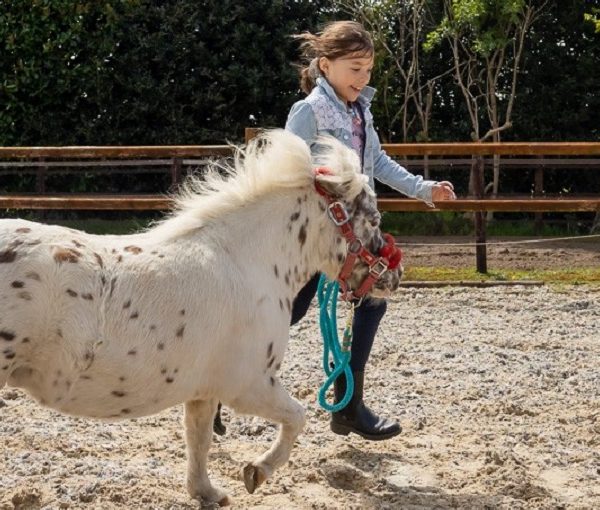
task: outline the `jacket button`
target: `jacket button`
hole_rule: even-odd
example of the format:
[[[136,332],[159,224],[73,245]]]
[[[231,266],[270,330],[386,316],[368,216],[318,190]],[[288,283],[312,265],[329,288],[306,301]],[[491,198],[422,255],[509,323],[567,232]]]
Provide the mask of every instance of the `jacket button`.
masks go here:
[[[348,140],[349,136],[348,135],[344,135],[343,138],[346,140]]]

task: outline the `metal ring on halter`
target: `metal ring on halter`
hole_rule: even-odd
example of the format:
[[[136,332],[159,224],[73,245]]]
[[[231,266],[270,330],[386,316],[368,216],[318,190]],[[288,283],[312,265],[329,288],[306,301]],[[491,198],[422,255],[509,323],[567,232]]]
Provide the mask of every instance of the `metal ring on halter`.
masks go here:
[[[329,204],[327,210],[329,216],[335,225],[339,227],[349,222],[350,218],[344,206],[341,202],[337,201]],[[339,217],[337,216],[335,211],[339,212]]]
[[[370,274],[371,274],[377,278],[381,277],[387,270],[388,268],[387,264],[386,264],[380,259],[372,265],[369,269]]]

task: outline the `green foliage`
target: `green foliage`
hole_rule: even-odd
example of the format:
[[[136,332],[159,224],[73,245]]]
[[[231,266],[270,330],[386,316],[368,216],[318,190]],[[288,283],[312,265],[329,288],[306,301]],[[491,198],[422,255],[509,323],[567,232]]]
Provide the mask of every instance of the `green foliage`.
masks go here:
[[[442,20],[437,28],[428,34],[423,48],[430,52],[436,47],[440,45],[443,39],[449,36],[465,37],[473,52],[482,56],[486,56],[498,49],[505,47],[513,37],[513,27],[518,24],[525,5],[525,0],[452,0],[448,13]]]
[[[31,2],[0,2],[0,145],[208,143],[242,139],[244,127],[252,124],[250,116],[261,126],[282,125],[290,105],[297,98],[298,82],[296,72],[290,63],[296,53],[294,44],[289,35],[305,29],[313,29],[320,12],[320,1],[255,0],[249,3],[226,0],[109,0],[105,2],[58,0],[35,0]]]
[[[328,18],[343,18],[330,0],[258,0],[247,3],[229,0],[80,0],[32,0],[28,2],[0,0],[0,145],[212,143],[226,140],[239,141],[252,115],[259,126],[282,126],[292,103],[300,97],[296,71],[291,64],[298,60],[298,48],[288,35],[307,29],[314,30]],[[553,3],[532,30],[519,81],[520,89],[513,114],[513,128],[504,139],[535,140],[600,139],[600,38],[595,35],[593,19],[599,18],[597,1],[565,0]],[[440,44],[446,32],[458,29],[482,54],[504,41],[498,29],[518,16],[524,0],[455,0],[456,15],[443,18],[440,0],[430,0],[426,5],[429,54],[421,59],[422,83],[446,70],[450,57],[447,45]],[[379,89],[372,110],[385,139],[398,142],[402,129],[397,113],[402,104],[405,83],[396,71],[389,55],[379,49],[372,85]],[[429,140],[468,140],[471,126],[453,77],[447,76],[436,86]],[[402,27],[394,14],[408,2],[364,0],[382,25],[390,47],[400,48],[398,36]],[[415,123],[409,136],[419,139]]]
[[[512,134],[514,140],[549,141],[600,140],[600,43],[600,38],[594,32],[594,26],[583,19],[587,3],[582,0],[563,0],[552,4],[551,8],[542,15],[536,24],[534,33],[530,40],[523,67],[528,71],[520,76],[521,92],[517,97]],[[597,190],[597,176],[590,176],[587,187],[584,183],[575,191]]]
[[[600,8],[593,8],[591,12],[589,13],[584,13],[584,20],[588,22],[590,22],[594,25],[596,33],[600,33]]]
[[[474,233],[473,221],[467,214],[460,212],[443,211],[441,212],[429,212],[425,214],[418,212],[384,212],[382,219],[382,230],[398,236],[468,236]],[[594,217],[582,217],[586,214],[569,214],[563,216],[567,219],[557,223],[547,218],[547,222],[538,228],[531,215],[525,215],[517,213],[505,213],[503,219],[497,219],[487,224],[486,231],[488,236],[523,236],[527,237],[540,236],[568,236],[589,232]]]
[[[46,133],[48,143],[60,142],[55,129],[58,125],[76,122],[84,110],[88,99],[87,91],[106,70],[105,59],[111,50],[112,41],[104,35],[115,27],[115,11],[110,5],[94,1],[74,2],[67,0],[36,0],[31,2],[0,2],[0,105],[4,106],[0,113],[0,144],[8,145],[39,141],[39,134]],[[123,9],[131,8],[135,2],[118,2]]]
[[[382,230],[399,236],[414,235],[468,235],[472,233],[472,228],[473,222],[465,217],[463,213],[448,212],[424,213],[396,212],[387,212],[383,215],[382,222]]]

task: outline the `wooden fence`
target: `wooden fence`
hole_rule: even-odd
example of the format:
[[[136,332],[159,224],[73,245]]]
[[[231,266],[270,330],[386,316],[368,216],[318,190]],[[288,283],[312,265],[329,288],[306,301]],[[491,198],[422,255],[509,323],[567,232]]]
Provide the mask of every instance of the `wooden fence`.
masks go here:
[[[474,211],[477,248],[477,269],[484,274],[487,270],[485,243],[486,237],[483,213],[487,211],[522,212],[563,212],[600,211],[600,194],[597,189],[586,195],[553,197],[543,196],[543,173],[545,168],[562,168],[564,172],[588,167],[600,171],[600,142],[555,143],[539,142],[521,143],[440,143],[418,144],[384,144],[383,149],[413,170],[426,164],[431,169],[440,168],[461,170],[470,169],[475,175],[476,190],[473,196],[460,195],[456,201],[437,203],[433,209],[422,202],[397,195],[380,197],[378,201],[380,209],[388,211]],[[0,147],[0,175],[27,172],[36,174],[36,191],[29,193],[4,193],[0,182],[0,209],[139,210],[164,210],[170,208],[170,200],[165,194],[105,194],[47,193],[45,184],[48,174],[59,171],[64,173],[113,171],[125,173],[147,171],[149,167],[170,173],[172,186],[181,182],[184,167],[203,165],[210,158],[226,158],[232,156],[233,148],[225,145],[208,146],[67,147]],[[535,168],[534,193],[527,196],[499,196],[495,198],[485,197],[483,191],[483,172],[493,155],[510,156],[501,160],[501,169],[506,170],[526,167]],[[247,130],[247,140],[256,133],[252,130]],[[405,159],[417,156],[421,159]]]

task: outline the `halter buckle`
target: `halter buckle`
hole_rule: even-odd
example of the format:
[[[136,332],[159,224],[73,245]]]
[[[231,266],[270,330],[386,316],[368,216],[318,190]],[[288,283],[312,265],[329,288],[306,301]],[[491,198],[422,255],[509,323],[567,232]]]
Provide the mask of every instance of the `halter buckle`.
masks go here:
[[[349,217],[347,212],[344,206],[341,202],[337,201],[328,205],[327,211],[330,218],[336,226],[340,227],[344,225],[349,222]]]
[[[379,278],[387,271],[388,267],[386,263],[381,259],[378,259],[369,269],[369,273],[374,276],[374,277]]]

